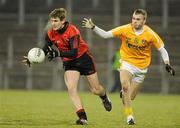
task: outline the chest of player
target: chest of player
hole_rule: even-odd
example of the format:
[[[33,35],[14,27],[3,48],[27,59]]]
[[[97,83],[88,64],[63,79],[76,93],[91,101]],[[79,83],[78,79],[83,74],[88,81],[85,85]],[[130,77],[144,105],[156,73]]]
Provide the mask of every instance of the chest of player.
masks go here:
[[[69,41],[70,37],[67,33],[59,34],[58,32],[54,32],[52,36],[51,35],[51,39],[54,45],[56,45],[59,49],[64,50],[69,50],[70,49],[70,45]]]
[[[124,37],[124,42],[126,45],[126,47],[131,48],[143,50],[150,47],[151,45],[151,40],[148,36],[144,36],[143,34],[138,35],[132,34],[126,34]]]

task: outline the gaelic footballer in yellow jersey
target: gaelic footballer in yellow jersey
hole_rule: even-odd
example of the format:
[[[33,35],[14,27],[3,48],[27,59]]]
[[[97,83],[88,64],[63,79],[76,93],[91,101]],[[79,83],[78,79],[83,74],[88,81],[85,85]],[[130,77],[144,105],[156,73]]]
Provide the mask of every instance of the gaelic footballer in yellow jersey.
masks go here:
[[[122,99],[125,114],[127,118],[127,125],[131,125],[135,124],[134,116],[133,115],[132,102],[135,98],[140,89],[140,84],[144,81],[145,75],[147,72],[151,59],[151,48],[154,47],[159,51],[166,66],[166,70],[172,75],[175,75],[175,71],[173,67],[170,65],[169,56],[167,51],[164,47],[164,44],[162,40],[151,28],[146,25],[145,25],[147,17],[147,13],[145,10],[141,9],[137,9],[133,12],[132,19],[132,20],[130,24],[123,25],[113,29],[109,31],[106,31],[98,27],[93,23],[91,19],[84,18],[82,22],[82,27],[88,28],[92,29],[95,33],[104,38],[110,38],[115,37],[120,39],[121,41],[121,45],[120,49],[122,62],[121,64],[120,71],[120,76],[122,89],[120,92],[120,96]]]

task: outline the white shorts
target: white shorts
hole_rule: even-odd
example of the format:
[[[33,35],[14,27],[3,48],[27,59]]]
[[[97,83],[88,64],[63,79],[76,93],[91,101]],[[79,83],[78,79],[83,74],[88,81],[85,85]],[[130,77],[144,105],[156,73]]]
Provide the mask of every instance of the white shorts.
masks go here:
[[[134,81],[138,83],[142,83],[144,80],[146,74],[148,70],[148,68],[142,69],[140,69],[130,64],[125,61],[122,61],[122,63],[120,69],[120,70],[124,69],[122,70],[126,70],[130,72],[133,76],[132,81]]]

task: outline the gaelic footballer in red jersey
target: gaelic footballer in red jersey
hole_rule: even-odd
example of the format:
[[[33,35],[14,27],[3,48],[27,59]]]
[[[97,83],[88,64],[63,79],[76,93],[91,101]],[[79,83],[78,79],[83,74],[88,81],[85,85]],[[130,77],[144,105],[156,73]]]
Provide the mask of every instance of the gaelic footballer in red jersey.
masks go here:
[[[43,48],[45,55],[47,55],[50,62],[53,58],[60,57],[62,59],[65,72],[64,77],[65,83],[67,87],[70,98],[74,106],[78,119],[75,124],[82,125],[88,124],[87,117],[86,113],[79,96],[77,91],[77,87],[79,82],[80,75],[85,75],[87,78],[91,92],[100,97],[104,106],[107,111],[111,111],[112,107],[111,102],[107,96],[106,93],[105,89],[103,87],[99,82],[99,81],[95,66],[95,62],[92,55],[90,53],[88,49],[88,47],[84,40],[82,38],[79,31],[75,26],[71,24],[66,20],[66,16],[67,12],[64,8],[57,8],[52,11],[49,15],[51,26],[47,32],[45,40],[46,40],[46,43]],[[25,57],[26,61],[25,62],[29,65],[30,65],[29,60]],[[58,51],[52,48],[52,46],[56,46],[58,50]]]

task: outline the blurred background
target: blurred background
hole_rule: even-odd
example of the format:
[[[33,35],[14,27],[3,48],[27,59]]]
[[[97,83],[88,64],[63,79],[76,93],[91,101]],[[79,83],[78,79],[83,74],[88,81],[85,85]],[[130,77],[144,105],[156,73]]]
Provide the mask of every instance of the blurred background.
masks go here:
[[[68,20],[78,27],[85,41],[88,43],[90,50],[94,56],[97,63],[97,69],[101,83],[109,90],[113,83],[112,66],[112,58],[116,50],[119,48],[120,44],[119,40],[115,39],[103,39],[95,34],[90,30],[85,29],[81,27],[81,23],[84,17],[91,18],[96,24],[96,25],[105,30],[109,30],[119,25],[130,23],[133,11],[138,8],[143,8],[147,10],[148,14],[147,24],[162,37],[170,57],[171,63],[176,68],[176,76],[173,77],[166,73],[165,68],[159,53],[154,48],[152,51],[152,62],[142,87],[142,92],[147,93],[159,93],[166,94],[171,93],[180,94],[180,86],[179,88],[180,77],[179,73],[180,69],[180,55],[179,50],[180,44],[180,18],[179,14],[180,4],[180,0],[0,0],[0,90],[9,89],[17,89],[32,90],[36,89],[47,90],[66,90],[64,83],[62,63],[60,59],[56,59],[51,62],[46,61],[41,64],[37,64],[29,68],[22,64],[21,61],[24,55],[27,55],[28,50],[34,47],[42,47],[44,43],[44,30],[48,20],[48,14],[55,8],[62,7],[68,9]],[[86,79],[83,76],[80,80],[79,90],[86,91],[88,88]]]

